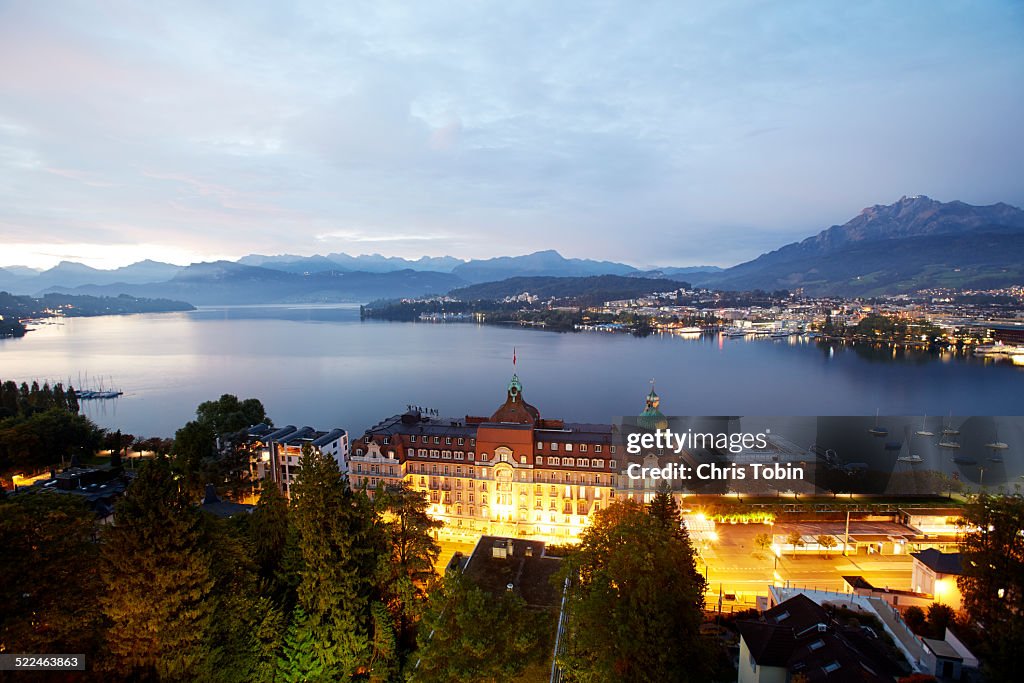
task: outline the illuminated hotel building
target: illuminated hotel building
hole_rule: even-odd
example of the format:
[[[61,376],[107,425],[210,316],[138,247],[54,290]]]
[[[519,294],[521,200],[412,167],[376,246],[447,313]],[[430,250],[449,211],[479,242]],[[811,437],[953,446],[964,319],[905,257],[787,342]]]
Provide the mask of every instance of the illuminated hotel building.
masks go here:
[[[569,540],[578,535],[597,512],[614,498],[622,463],[617,458],[613,425],[574,423],[542,418],[538,410],[524,400],[519,378],[514,374],[508,385],[506,401],[489,417],[440,418],[412,410],[382,421],[352,443],[349,459],[349,477],[354,488],[401,478],[413,489],[427,493],[430,515],[446,523],[441,535],[469,540],[483,534]]]

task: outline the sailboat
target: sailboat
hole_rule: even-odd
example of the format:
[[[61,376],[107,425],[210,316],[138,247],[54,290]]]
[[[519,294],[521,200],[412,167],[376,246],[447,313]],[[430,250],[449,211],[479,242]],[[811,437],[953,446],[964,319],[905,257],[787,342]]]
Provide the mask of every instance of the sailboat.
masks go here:
[[[878,414],[879,412],[876,408],[876,414],[875,423],[873,427],[869,428],[868,432],[875,436],[879,437],[883,437],[888,435],[888,429],[884,427],[880,427],[878,424]]]
[[[934,432],[927,430],[926,420],[927,420],[926,414],[922,419],[922,424],[921,429],[916,432],[917,435],[929,437],[934,436]]]
[[[917,464],[921,463],[923,459],[920,455],[913,453],[913,435],[911,435],[908,442],[908,448],[909,454],[904,456],[898,456],[897,461],[912,464]]]
[[[960,431],[952,426],[952,417],[950,412],[950,417],[946,425],[942,431],[942,434],[948,436],[955,436],[960,434]]]
[[[993,442],[985,444],[985,447],[994,450],[1005,450],[1009,448],[1008,444],[1004,442],[999,441],[998,436],[998,426],[994,429],[996,430],[995,439]]]

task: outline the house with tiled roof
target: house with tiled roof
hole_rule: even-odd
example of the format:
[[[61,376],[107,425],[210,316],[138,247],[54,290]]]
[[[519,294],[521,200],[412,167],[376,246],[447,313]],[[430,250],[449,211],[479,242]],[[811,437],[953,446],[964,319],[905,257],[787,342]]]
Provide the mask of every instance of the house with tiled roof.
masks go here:
[[[759,619],[737,622],[740,634],[739,683],[787,683],[796,679],[808,683],[891,683],[907,670],[906,663],[890,657],[879,635],[869,628],[837,622],[826,609],[806,596],[799,594],[762,613]]]

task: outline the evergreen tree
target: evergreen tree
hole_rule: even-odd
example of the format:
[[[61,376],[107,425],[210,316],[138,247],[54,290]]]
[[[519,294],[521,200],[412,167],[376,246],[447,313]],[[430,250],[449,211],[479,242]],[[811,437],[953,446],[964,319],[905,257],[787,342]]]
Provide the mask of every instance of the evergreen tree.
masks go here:
[[[332,680],[329,667],[318,653],[313,632],[309,625],[309,620],[301,608],[296,608],[285,637],[282,653],[277,663],[277,668],[274,680],[283,683],[301,683]]]
[[[404,484],[396,487],[383,487],[377,492],[374,501],[381,519],[381,524],[387,545],[387,552],[381,555],[380,593],[392,616],[400,650],[403,656],[413,648],[415,641],[415,626],[421,614],[428,584],[436,577],[434,566],[440,554],[440,547],[431,534],[443,524],[427,514],[428,502],[425,493],[414,491]]]
[[[962,603],[971,620],[983,626],[985,634],[981,642],[983,667],[990,680],[1016,680],[1018,676],[1018,656],[1024,649],[1024,534],[1024,499],[1008,496],[998,497],[982,496],[964,509],[963,523],[965,530],[961,543],[961,560],[963,571],[957,582],[963,598]]]
[[[99,548],[95,542],[96,519],[82,499],[73,496],[53,495],[49,492],[31,492],[0,499],[0,644],[5,652],[69,652],[82,653],[91,659],[97,650],[102,618],[99,601],[101,586],[96,567]]]
[[[248,519],[248,532],[254,553],[254,559],[261,577],[268,580],[274,579],[281,567],[282,558],[288,538],[289,531],[288,502],[275,482],[263,480],[260,496]]]
[[[531,613],[518,595],[506,591],[495,597],[474,584],[471,579],[460,572],[450,572],[430,595],[419,634],[418,664],[411,663],[410,680],[420,683],[484,683],[509,681],[544,653],[542,630],[549,627],[550,622]]]
[[[211,481],[207,476],[216,457],[215,447],[216,435],[209,425],[196,421],[191,421],[176,432],[173,449],[175,470],[181,475],[187,492],[192,496],[199,496],[205,484]]]
[[[679,507],[667,482],[661,481],[648,507],[649,514],[660,522],[669,533],[678,534],[683,527]]]
[[[103,610],[109,622],[105,646],[109,652],[108,666],[112,671],[144,677],[155,675],[163,680],[212,680],[215,664],[212,622],[216,605],[212,595],[216,579],[211,564],[206,521],[195,505],[182,493],[166,458],[158,458],[144,464],[115,511],[115,522],[104,535],[102,572],[106,591],[103,601]]]
[[[302,565],[297,593],[298,603],[305,616],[296,635],[304,644],[309,637],[317,668],[334,680],[348,680],[367,663],[369,651],[369,598],[372,561],[367,542],[372,522],[372,511],[366,496],[353,494],[334,459],[307,446],[303,450],[298,474],[292,486],[292,515],[297,532]]]
[[[660,681],[696,682],[712,680],[715,644],[703,640],[698,632],[702,619],[705,583],[694,567],[694,555],[687,538],[674,534],[659,517],[647,514],[639,502],[616,503],[600,512],[592,525],[583,533],[579,547],[567,558],[566,571],[571,581],[567,651],[560,661],[564,670],[574,679],[592,681]]]

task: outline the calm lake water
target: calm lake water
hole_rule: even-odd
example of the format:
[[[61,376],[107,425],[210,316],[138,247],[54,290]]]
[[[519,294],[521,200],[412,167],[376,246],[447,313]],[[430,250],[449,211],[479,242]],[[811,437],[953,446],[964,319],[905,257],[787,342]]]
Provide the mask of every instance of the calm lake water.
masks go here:
[[[525,398],[547,416],[576,421],[608,422],[618,415],[639,413],[653,377],[666,415],[873,415],[877,409],[884,415],[1024,415],[1024,367],[966,357],[843,346],[834,348],[792,338],[788,340],[687,339],[658,335],[646,338],[591,332],[566,334],[514,327],[360,321],[357,306],[206,307],[196,312],[74,319],[39,325],[23,339],[0,340],[0,379],[73,381],[87,374],[126,392],[119,400],[86,403],[86,412],[101,425],[140,435],[168,436],[193,416],[197,404],[225,393],[261,399],[275,423],[347,428],[355,434],[412,404],[435,408],[443,415],[489,414],[503,401],[515,347]]]

